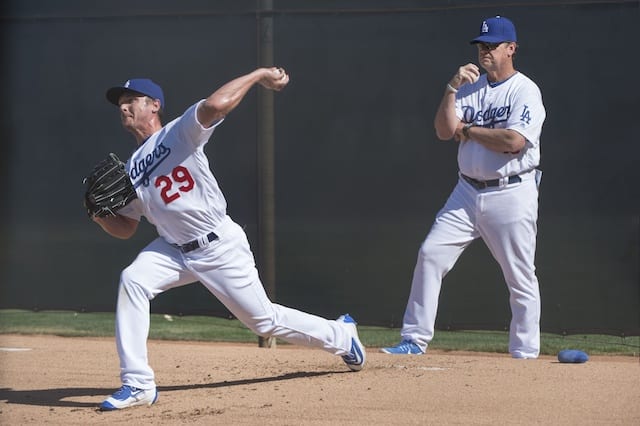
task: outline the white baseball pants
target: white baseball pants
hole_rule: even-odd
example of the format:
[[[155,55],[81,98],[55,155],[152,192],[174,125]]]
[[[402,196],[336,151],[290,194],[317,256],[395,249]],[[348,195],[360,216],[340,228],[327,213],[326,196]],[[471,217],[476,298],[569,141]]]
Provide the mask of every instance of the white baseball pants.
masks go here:
[[[184,254],[161,238],[157,238],[141,251],[133,263],[121,273],[116,315],[116,341],[120,362],[122,383],[142,389],[155,387],[154,373],[148,362],[146,343],[150,325],[150,300],[166,290],[199,281],[226,306],[231,313],[256,334],[265,337],[277,337],[294,344],[316,347],[335,355],[346,355],[351,349],[351,333],[343,324],[272,303],[268,298],[258,275],[251,250],[243,229],[227,217],[219,227],[213,231],[220,237],[206,247]]]
[[[413,340],[424,352],[433,338],[439,297],[443,278],[453,267],[459,257],[472,241],[479,237],[483,239],[490,251],[501,267],[510,295],[511,318],[509,340],[509,351],[514,358],[537,358],[540,348],[540,293],[534,265],[536,244],[538,207],[538,186],[535,178],[536,170],[522,175],[523,181],[500,188],[477,190],[465,181],[460,179],[442,210],[438,213],[434,224],[420,248],[414,272],[408,304],[403,318],[402,339]]]

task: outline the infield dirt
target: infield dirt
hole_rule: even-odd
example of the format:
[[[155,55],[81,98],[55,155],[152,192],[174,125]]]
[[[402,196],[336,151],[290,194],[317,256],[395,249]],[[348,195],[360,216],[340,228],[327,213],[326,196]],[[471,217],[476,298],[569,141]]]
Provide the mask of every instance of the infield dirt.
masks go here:
[[[211,425],[517,425],[640,425],[640,358],[624,356],[592,356],[586,364],[560,364],[555,357],[544,356],[536,360],[514,360],[503,354],[444,352],[430,351],[424,356],[396,356],[379,353],[377,348],[368,348],[368,360],[364,371],[351,373],[339,358],[321,351],[279,344],[276,349],[266,349],[250,344],[149,341],[149,357],[155,370],[159,393],[159,402],[151,407],[139,407],[116,412],[99,412],[96,405],[120,386],[117,355],[113,338],[66,338],[51,336],[0,335],[0,425],[98,425],[129,424],[179,425],[186,424]]]

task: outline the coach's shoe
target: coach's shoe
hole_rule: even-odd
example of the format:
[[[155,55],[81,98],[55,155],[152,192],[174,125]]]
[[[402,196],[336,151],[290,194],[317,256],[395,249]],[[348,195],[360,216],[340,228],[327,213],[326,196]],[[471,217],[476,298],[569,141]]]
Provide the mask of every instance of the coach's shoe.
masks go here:
[[[366,352],[364,347],[359,339],[355,320],[348,314],[343,314],[335,321],[345,324],[351,331],[352,336],[350,353],[342,356],[343,360],[352,371],[360,371],[364,367],[366,360]]]
[[[158,393],[155,387],[152,389],[141,389],[126,385],[123,385],[121,388],[103,402],[100,406],[100,411],[112,411],[142,405],[151,405],[157,401],[158,397]]]
[[[533,353],[527,353],[519,351],[515,351],[511,353],[511,357],[514,359],[534,359],[538,358],[538,355]]]
[[[419,346],[410,340],[402,340],[398,345],[391,347],[387,347],[381,348],[381,352],[389,354],[400,355],[422,355],[423,353]]]

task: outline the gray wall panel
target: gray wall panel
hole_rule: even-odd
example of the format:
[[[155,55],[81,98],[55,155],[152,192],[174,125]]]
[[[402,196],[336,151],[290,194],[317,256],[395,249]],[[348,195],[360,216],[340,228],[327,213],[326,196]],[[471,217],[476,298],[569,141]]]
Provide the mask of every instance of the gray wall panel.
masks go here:
[[[273,1],[275,60],[291,74],[291,85],[276,95],[276,273],[278,302],[330,317],[348,311],[365,324],[400,325],[418,248],[456,181],[456,145],[436,140],[432,121],[445,84],[459,65],[476,60],[475,48],[468,44],[483,17],[501,13],[515,21],[521,42],[515,65],[539,84],[548,113],[542,136],[542,170],[537,265],[543,299],[542,329],[553,331],[599,330],[617,333],[640,331],[640,199],[635,170],[640,150],[635,134],[640,101],[637,85],[623,73],[638,68],[637,55],[629,55],[629,42],[638,40],[639,6],[635,1],[565,3],[493,2],[490,8],[480,2],[360,1],[336,2]],[[113,310],[119,272],[155,234],[149,225],[127,243],[109,238],[85,218],[81,205],[83,175],[110,150],[125,158],[133,147],[133,139],[120,128],[116,110],[103,99],[105,89],[130,77],[151,76],[163,86],[168,105],[165,116],[170,119],[229,79],[255,68],[257,55],[256,2],[181,2],[142,2],[132,9],[129,2],[106,2],[97,9],[76,1],[50,2],[32,1],[5,4],[2,21],[3,51],[2,72],[7,99],[0,118],[5,196],[1,209],[0,307]],[[470,247],[444,282],[438,326],[502,329],[509,325],[507,291],[499,268],[480,240]],[[254,90],[216,133],[207,149],[229,203],[230,214],[247,229],[252,246],[257,247],[256,98]],[[226,310],[196,284],[161,295],[152,306],[155,311],[226,315]]]

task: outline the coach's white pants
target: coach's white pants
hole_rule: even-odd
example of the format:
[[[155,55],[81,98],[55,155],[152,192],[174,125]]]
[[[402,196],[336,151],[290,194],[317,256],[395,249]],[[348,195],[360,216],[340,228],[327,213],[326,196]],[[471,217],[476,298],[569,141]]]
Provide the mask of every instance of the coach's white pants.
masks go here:
[[[343,324],[272,303],[268,298],[258,275],[246,235],[240,226],[227,217],[215,231],[219,238],[206,247],[184,254],[159,237],[141,251],[133,263],[122,272],[120,282],[116,316],[116,341],[120,362],[122,383],[143,389],[155,387],[154,374],[148,363],[146,343],[150,324],[150,300],[166,290],[199,281],[226,306],[231,313],[254,332],[263,337],[277,337],[294,344],[316,347],[335,355],[346,355],[351,349],[351,336],[348,329]]]
[[[410,295],[403,321],[402,338],[412,340],[425,351],[433,337],[440,291],[443,278],[453,267],[460,255],[474,239],[481,237],[501,267],[509,292],[512,317],[510,327],[509,351],[515,358],[534,358],[539,355],[540,345],[540,293],[534,265],[536,244],[538,205],[538,190],[533,171],[524,176],[522,182],[499,189],[492,188],[478,191],[461,178],[442,210],[438,213],[434,223],[420,249],[413,277]]]

